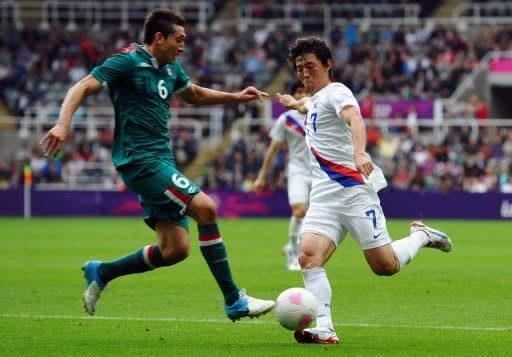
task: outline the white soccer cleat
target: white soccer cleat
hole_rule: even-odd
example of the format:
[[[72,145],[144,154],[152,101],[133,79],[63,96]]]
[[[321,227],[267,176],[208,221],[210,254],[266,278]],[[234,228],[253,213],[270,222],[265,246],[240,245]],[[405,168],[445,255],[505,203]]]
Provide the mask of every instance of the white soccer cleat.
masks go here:
[[[97,301],[99,300],[102,290],[105,288],[106,284],[102,282],[99,276],[99,268],[101,264],[101,261],[94,260],[86,262],[82,268],[86,282],[86,289],[83,295],[84,308],[89,315],[95,315]]]
[[[314,328],[307,328],[302,330],[298,330],[294,332],[294,336],[297,342],[302,343],[330,344],[339,344],[340,341],[337,335],[333,329],[322,327],[318,327]]]
[[[246,317],[258,317],[270,311],[275,306],[275,301],[271,300],[264,300],[251,297],[246,294],[245,289],[241,289],[239,292],[239,298],[232,306],[225,305],[225,311],[227,315],[233,322],[241,318]]]
[[[452,249],[452,242],[446,233],[440,231],[432,228],[426,225],[420,221],[414,221],[410,223],[410,234],[420,231],[424,232],[427,236],[428,240],[426,247],[438,249],[444,252],[450,252]]]
[[[95,314],[97,301],[99,300],[102,290],[94,280],[87,288],[84,293],[83,295],[84,307],[87,313],[91,316]]]
[[[259,299],[248,296],[248,309],[249,311],[248,316],[253,317],[257,317],[266,313],[272,310],[275,305],[275,301],[271,300],[267,300]]]

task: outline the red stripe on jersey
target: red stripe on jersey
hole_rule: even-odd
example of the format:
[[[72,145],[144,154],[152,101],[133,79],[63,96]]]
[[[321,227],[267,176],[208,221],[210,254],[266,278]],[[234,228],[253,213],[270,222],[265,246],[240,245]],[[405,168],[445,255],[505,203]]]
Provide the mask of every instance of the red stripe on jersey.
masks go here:
[[[221,237],[220,233],[218,232],[214,232],[216,233],[206,234],[200,234],[199,236],[199,240],[202,241],[209,241],[217,239]]]
[[[305,136],[305,132],[304,130],[296,120],[292,117],[288,115],[285,118],[285,125],[296,132],[298,134],[303,137]]]
[[[310,148],[315,157],[324,165],[334,171],[342,175],[353,179],[361,183],[364,183],[363,175],[358,171],[352,168],[340,165],[333,162],[329,161],[321,156],[314,148]]]
[[[184,194],[178,190],[171,186],[172,187],[168,187],[168,189],[172,194],[186,205],[187,204],[190,202],[192,198]]]
[[[120,53],[135,52],[137,50],[136,46],[135,46],[132,44],[129,45],[121,49]]]

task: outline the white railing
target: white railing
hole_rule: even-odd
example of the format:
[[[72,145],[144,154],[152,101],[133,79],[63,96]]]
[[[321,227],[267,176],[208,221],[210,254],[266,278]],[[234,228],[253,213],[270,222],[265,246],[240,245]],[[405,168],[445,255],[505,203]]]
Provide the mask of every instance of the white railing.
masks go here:
[[[435,144],[440,144],[448,133],[449,127],[456,127],[467,126],[471,128],[471,137],[478,138],[482,129],[488,127],[512,127],[512,118],[478,120],[473,118],[445,118],[442,111],[436,114],[441,117],[429,119],[419,119],[414,123],[407,122],[407,119],[383,119],[379,120],[371,119],[365,119],[367,127],[372,126],[378,126],[383,136],[393,135],[392,129],[408,127],[415,133],[416,133],[426,141]],[[242,137],[250,141],[250,134],[254,128],[263,127],[269,128],[274,124],[274,120],[267,118],[253,118],[247,117],[239,120],[231,127],[232,132],[231,137]],[[438,109],[442,109],[443,104],[441,100],[437,100],[435,104]]]
[[[316,5],[312,4],[296,4],[292,2],[288,2],[284,4],[275,4],[265,5],[263,8],[265,12],[263,19],[262,14],[256,15],[257,11],[261,10],[261,5],[255,4],[249,4],[243,5],[238,8],[236,21],[237,28],[242,31],[250,25],[259,25],[271,23],[282,25],[291,24],[293,25],[294,30],[301,31],[305,28],[311,27],[318,27],[323,29],[324,36],[327,37],[332,25],[341,21],[345,22],[347,18],[351,18],[357,23],[371,24],[375,20],[381,20],[388,24],[399,22],[405,19],[419,19],[421,8],[419,4],[320,4]]]
[[[480,131],[484,127],[512,127],[512,118],[488,119],[483,120],[463,118],[447,118],[443,112],[440,119],[418,119],[416,123],[416,128],[431,128],[433,133],[437,128],[441,134],[445,133],[447,128],[451,127],[468,126],[473,127],[474,135],[478,136]],[[0,126],[9,126],[18,128],[15,133],[25,139],[32,139],[33,143],[39,141],[43,132],[42,128],[48,128],[55,123],[53,121],[22,117],[17,118],[7,117],[0,117]],[[236,121],[231,130],[234,131],[241,131],[243,135],[250,133],[252,128],[260,126],[271,126],[275,120],[268,118],[254,118],[247,116]],[[193,119],[179,119],[175,120],[171,119],[169,122],[169,129],[172,130],[181,127],[192,128],[194,131],[194,138],[200,140],[202,146],[208,141],[201,135],[205,130],[203,123]],[[378,120],[366,119],[367,125],[376,125],[381,128],[383,135],[387,135],[391,133],[389,128],[404,127],[410,125],[406,119],[384,119]],[[74,128],[87,128],[87,122],[94,122],[94,128],[99,129],[113,126],[113,120],[95,119],[89,119],[82,121],[74,121]],[[436,142],[440,142],[444,137],[444,135],[437,137]],[[443,105],[449,105],[451,102],[445,100]],[[8,129],[0,129],[4,132]]]
[[[211,2],[205,0],[185,1],[152,1],[126,0],[114,1],[110,0],[104,1],[55,0],[46,0],[44,1],[23,1],[23,7],[24,11],[23,18],[33,23],[39,21],[41,29],[49,29],[52,24],[61,23],[70,31],[76,30],[79,25],[98,30],[106,24],[119,26],[121,30],[128,30],[133,23],[142,24],[148,12],[157,7],[165,7],[174,9],[182,13],[186,20],[197,24],[198,30],[205,31],[209,22],[214,18],[215,8]]]
[[[393,136],[396,128],[409,127],[424,144],[440,144],[448,133],[450,128],[463,126],[470,127],[471,137],[476,138],[480,137],[483,128],[492,127],[505,127],[512,128],[512,118],[502,119],[488,119],[484,120],[461,118],[445,118],[441,120],[425,119],[418,119],[414,125],[403,119],[366,120],[367,127],[378,126],[383,136]],[[117,175],[113,166],[110,162],[85,162],[79,171],[71,172],[66,166],[62,172],[63,183],[45,183],[37,185],[37,189],[87,189],[118,190],[122,183]],[[235,139],[242,137],[247,140],[251,139],[250,132],[255,128],[272,125],[273,121],[268,118],[253,118],[247,117],[233,123],[231,137]],[[12,118],[0,117],[0,126],[12,122]],[[36,142],[41,138],[31,136],[31,141]],[[19,118],[22,123],[25,118]],[[12,135],[16,135],[15,130]]]
[[[67,21],[66,27],[70,30],[74,30],[77,26],[76,22],[79,21],[93,26],[93,28],[98,29],[105,23],[114,22],[119,24],[121,30],[128,30],[131,22],[135,22],[142,23],[149,11],[157,7],[169,7],[181,12],[187,20],[191,20],[196,21],[200,30],[206,30],[208,21],[213,18],[215,10],[212,4],[206,1],[121,1],[117,2],[113,1],[94,1],[90,2],[66,0],[48,0],[43,2],[42,7],[43,14],[41,24],[41,28],[49,28],[50,24],[59,21],[59,10],[65,8],[68,12],[66,17]]]
[[[439,24],[453,26],[462,32],[473,29],[473,26],[486,25],[492,26],[512,24],[512,16],[502,17],[485,17],[465,16],[454,14],[450,17],[430,18],[419,18],[420,9],[418,4],[388,5],[373,4],[335,5],[308,5],[304,18],[296,18],[286,8],[292,5],[275,4],[271,6],[278,8],[284,15],[278,18],[264,18],[252,16],[251,11],[256,5],[249,4],[239,8],[236,18],[230,19],[215,20],[212,26],[215,30],[221,30],[228,27],[234,26],[240,31],[246,31],[252,27],[265,26],[267,30],[273,31],[279,26],[290,28],[297,33],[310,32],[321,34],[325,39],[329,39],[329,34],[334,25],[343,26],[347,25],[348,17],[337,17],[335,9],[339,8],[348,7],[355,9],[362,9],[353,16],[352,20],[360,29],[364,31],[372,27],[389,26],[393,28],[406,27],[421,25],[432,28]],[[388,6],[411,6],[410,8],[406,7],[403,13],[408,16],[394,17],[379,16],[377,12],[371,9]],[[312,31],[307,31],[307,25],[315,26],[318,30]],[[301,8],[297,5],[293,5],[293,10],[299,12]],[[317,8],[316,12],[308,10]]]
[[[117,190],[121,182],[117,175],[113,165],[109,160],[105,162],[84,162],[80,170],[75,172],[70,172],[65,165],[62,170],[62,178],[63,182],[57,183],[45,183],[36,185],[38,189],[80,188],[97,189],[110,189]],[[49,129],[55,122],[55,120],[39,117],[36,118],[27,116],[14,118],[10,117],[0,116],[0,131],[5,133],[10,132],[24,141],[29,143],[29,147],[39,142],[44,134],[45,130]],[[210,141],[210,137],[205,135],[205,123],[195,119],[179,118],[171,117],[169,121],[169,130],[173,132],[182,128],[188,130],[192,130],[195,141],[200,145],[209,145]],[[71,132],[77,129],[86,129],[88,142],[98,137],[101,128],[112,128],[114,124],[113,116],[109,118],[100,116],[94,117],[90,117],[85,120],[74,120]],[[106,114],[109,111],[105,109]]]
[[[373,27],[390,26],[394,29],[404,27],[423,25],[430,27],[437,25],[446,25],[453,26],[463,32],[471,30],[473,26],[486,25],[491,26],[512,24],[512,16],[506,17],[447,17],[423,18],[413,16],[409,17],[390,18],[384,17],[373,17],[357,19],[351,19],[360,29],[365,31]],[[272,19],[248,17],[229,19],[215,20],[211,27],[217,30],[221,30],[228,27],[235,26],[240,31],[245,31],[252,26],[259,26],[264,25],[267,29],[272,30],[280,26],[290,28],[299,33],[305,31],[305,24],[303,19],[290,19],[280,18]],[[338,25],[343,26],[347,24],[347,18],[330,18],[326,22],[322,16],[317,17],[309,16],[308,23],[313,24],[317,24],[320,30],[315,32],[327,37],[333,25]]]
[[[223,108],[212,108],[173,108],[170,110],[169,127],[171,129],[184,126],[193,128],[194,137],[197,141],[201,141],[203,145],[207,145],[213,149],[221,142],[224,129],[222,120],[224,113]],[[84,108],[76,114],[72,124],[73,128],[82,128],[87,130],[88,138],[93,139],[97,133],[97,128],[114,127],[114,112],[112,107],[94,107],[92,108]],[[42,137],[45,128],[54,124],[57,118],[56,116],[50,117],[46,114],[49,111],[40,106],[34,106],[26,110],[24,117],[14,120],[19,126],[19,137],[26,138],[33,135],[37,137]]]
[[[299,18],[307,22],[312,17],[316,17],[325,20],[350,17],[355,20],[378,18],[384,18],[418,17],[421,10],[420,5],[416,4],[321,4],[317,5],[311,4],[295,4],[291,2],[283,4],[272,4],[264,6],[266,20],[274,20],[274,18],[284,19],[289,21]],[[256,12],[261,9],[260,5],[254,4],[247,4],[239,7],[237,13],[237,19],[254,19],[262,16],[255,16]]]
[[[117,190],[122,181],[117,176],[115,168],[111,162],[83,162],[83,163],[79,171],[70,172],[69,168],[66,165],[62,170],[62,183],[58,183],[59,186],[63,186],[67,188],[80,187],[92,187],[104,189],[112,189]],[[50,187],[56,188],[54,183],[52,184],[46,184]]]
[[[512,13],[512,2],[500,1],[496,1],[494,2],[479,3],[477,2],[473,3],[469,2],[463,2],[455,7],[452,13],[452,17],[457,18],[472,18],[476,20],[481,20],[484,18],[491,18],[495,19],[500,18],[509,18]]]
[[[16,1],[12,0],[2,0],[0,3],[0,26],[14,25],[17,29],[21,29],[23,26],[20,17],[20,9],[19,5]]]

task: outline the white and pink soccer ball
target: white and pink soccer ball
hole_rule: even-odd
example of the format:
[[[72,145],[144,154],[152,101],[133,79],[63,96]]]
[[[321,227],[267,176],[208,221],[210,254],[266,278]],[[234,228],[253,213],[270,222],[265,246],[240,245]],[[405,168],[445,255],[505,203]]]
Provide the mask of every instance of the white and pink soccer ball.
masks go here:
[[[282,326],[290,330],[300,330],[306,328],[312,324],[316,319],[318,304],[312,293],[303,288],[294,287],[296,288],[290,288],[282,292],[277,298],[275,308],[275,318]]]

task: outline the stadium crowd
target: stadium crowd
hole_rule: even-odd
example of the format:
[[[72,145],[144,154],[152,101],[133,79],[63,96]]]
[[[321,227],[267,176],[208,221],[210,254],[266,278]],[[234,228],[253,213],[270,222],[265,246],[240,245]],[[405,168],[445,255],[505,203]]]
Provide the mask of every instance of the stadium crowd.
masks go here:
[[[395,133],[383,136],[377,127],[370,124],[368,131],[368,150],[377,165],[383,169],[391,190],[440,192],[463,191],[479,193],[493,191],[512,192],[512,128],[481,128],[478,138],[472,136],[470,127],[466,126],[450,128],[441,145],[426,143],[421,134],[416,134],[404,128]],[[265,127],[260,132],[252,135],[247,139],[241,139],[222,156],[211,160],[200,183],[205,189],[221,189],[251,191],[253,184],[263,160],[263,154],[269,144],[268,131]],[[269,189],[286,189],[286,175],[287,151],[285,146],[278,155],[272,168]]]
[[[469,30],[462,36],[454,26],[437,24],[433,28],[424,23],[413,26],[373,26],[363,31],[354,21],[349,20],[342,26],[333,26],[329,37],[333,50],[334,64],[333,75],[335,80],[345,83],[359,99],[371,92],[378,97],[407,99],[449,97],[464,78],[488,51],[510,49],[511,28],[507,26],[484,26]],[[9,28],[0,35],[0,93],[13,114],[23,116],[28,108],[46,105],[57,109],[66,88],[87,74],[93,67],[132,42],[139,42],[140,34],[133,30],[123,31],[118,30],[90,32],[86,31],[67,31],[57,27],[47,31],[29,27],[22,29]],[[285,66],[289,44],[297,34],[290,26],[279,26],[275,29],[262,25],[250,27],[247,31],[238,31],[235,26],[228,26],[221,30],[202,32],[188,28],[187,50],[181,59],[188,66],[193,83],[229,91],[237,90],[251,84],[261,87],[267,84],[281,66]],[[104,91],[88,100],[86,106],[107,105],[108,93]],[[175,105],[183,105],[175,101]]]
[[[341,26],[333,26],[329,38],[332,45],[335,64],[333,72],[334,79],[345,83],[362,103],[372,98],[401,99],[431,99],[448,98],[488,50],[510,49],[511,27],[486,26],[471,29],[463,35],[455,27],[447,25],[379,26],[363,30],[352,20]],[[94,66],[132,42],[139,42],[140,34],[133,31],[67,31],[57,28],[48,31],[27,27],[23,29],[10,28],[0,34],[0,94],[12,113],[19,116],[30,115],[45,116],[48,121],[56,120],[66,87],[87,74]],[[510,150],[512,133],[503,129],[486,129],[476,143],[463,128],[450,131],[440,147],[421,142],[416,132],[405,131],[384,137],[373,125],[369,125],[369,150],[377,150],[377,157],[394,189],[486,191],[510,186]],[[297,34],[289,26],[279,26],[275,29],[256,25],[241,33],[233,26],[219,30],[203,32],[188,28],[187,50],[181,60],[187,64],[192,81],[200,85],[234,92],[250,84],[263,88],[281,66],[285,66],[288,46]],[[59,158],[49,160],[40,156],[39,147],[24,147],[7,163],[0,163],[0,185],[4,187],[21,181],[21,166],[28,160],[33,168],[37,182],[63,182],[70,172],[85,170],[83,162],[106,164],[110,161],[111,129],[100,129],[94,135],[76,130]],[[204,188],[228,188],[249,190],[259,167],[268,141],[266,127],[251,135],[251,139],[236,142],[225,157],[216,158],[210,162],[201,180]],[[193,160],[198,151],[198,144],[185,127],[171,131],[178,164],[183,168]],[[233,121],[248,112],[255,118],[262,116],[256,104],[226,106],[224,127],[228,129]],[[285,187],[286,178],[283,169],[287,156],[283,153],[275,166],[274,187]],[[86,106],[90,108],[108,106],[108,90],[86,100]],[[456,116],[472,117],[471,104],[464,102]],[[109,177],[104,185],[117,185],[119,180],[115,175],[109,176],[98,171],[96,177]],[[171,109],[187,105],[178,99],[172,102]],[[371,120],[371,111],[363,106],[363,115]],[[85,111],[78,115],[77,120],[87,120]],[[479,112],[484,119],[488,114],[488,109]]]

